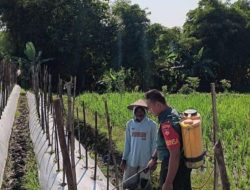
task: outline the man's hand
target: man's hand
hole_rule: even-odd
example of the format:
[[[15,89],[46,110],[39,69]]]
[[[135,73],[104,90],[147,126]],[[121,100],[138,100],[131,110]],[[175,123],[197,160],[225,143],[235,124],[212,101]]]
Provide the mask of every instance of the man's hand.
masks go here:
[[[173,190],[173,184],[169,184],[165,182],[162,187],[162,190]]]
[[[157,166],[157,161],[153,159],[151,159],[148,163],[147,168],[152,171],[156,170]]]
[[[121,167],[122,172],[124,172],[126,168],[126,160],[122,160],[120,164],[120,169]]]

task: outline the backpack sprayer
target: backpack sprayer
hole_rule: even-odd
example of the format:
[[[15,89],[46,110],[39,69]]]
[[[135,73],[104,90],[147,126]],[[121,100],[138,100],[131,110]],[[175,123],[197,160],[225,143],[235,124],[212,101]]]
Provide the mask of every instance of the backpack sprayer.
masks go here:
[[[180,122],[183,144],[184,154],[186,162],[186,167],[196,169],[202,166],[203,166],[204,162],[205,152],[203,151],[202,138],[201,121],[201,117],[199,113],[197,113],[197,111],[193,109],[189,109],[185,111],[184,112],[182,118]]]

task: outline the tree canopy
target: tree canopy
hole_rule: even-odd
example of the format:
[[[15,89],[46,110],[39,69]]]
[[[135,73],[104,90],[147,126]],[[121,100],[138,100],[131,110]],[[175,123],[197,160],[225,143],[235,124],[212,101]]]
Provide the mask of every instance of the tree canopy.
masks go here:
[[[224,80],[231,81],[231,89],[241,91],[250,90],[250,0],[239,0],[233,4],[221,2],[217,0],[200,0],[197,8],[188,12],[186,20],[182,28],[175,27],[168,28],[156,23],[151,23],[148,17],[149,13],[147,9],[143,9],[127,0],[118,0],[110,5],[109,1],[75,0],[0,0],[1,30],[0,47],[1,55],[10,54],[7,56],[25,57],[24,51],[26,42],[32,42],[38,51],[42,52],[43,58],[53,58],[45,63],[54,77],[53,82],[57,83],[58,75],[66,79],[71,75],[77,76],[77,90],[100,90],[100,85],[108,90],[111,82],[113,86],[116,81],[112,76],[125,75],[120,77],[119,83],[124,82],[123,89],[127,90],[157,88],[161,90],[162,86],[170,92],[178,92],[189,81],[190,77],[199,78],[198,90],[203,91],[208,90],[211,82],[219,83]]]

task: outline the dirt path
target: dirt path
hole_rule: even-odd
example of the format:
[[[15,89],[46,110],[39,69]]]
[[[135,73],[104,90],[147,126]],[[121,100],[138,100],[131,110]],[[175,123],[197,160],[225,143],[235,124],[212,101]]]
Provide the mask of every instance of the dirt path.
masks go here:
[[[16,114],[16,116],[9,144],[9,150],[7,163],[5,169],[4,177],[3,181],[2,190],[20,190],[27,189],[25,186],[25,175],[27,175],[27,169],[29,168],[28,164],[30,157],[34,157],[34,153],[33,153],[28,124],[29,112],[27,103],[27,99],[25,93],[21,93],[20,96]]]

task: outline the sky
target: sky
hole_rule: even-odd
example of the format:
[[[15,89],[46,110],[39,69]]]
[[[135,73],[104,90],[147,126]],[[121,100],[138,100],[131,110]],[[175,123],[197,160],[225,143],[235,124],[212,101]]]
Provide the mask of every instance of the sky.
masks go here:
[[[131,0],[132,4],[139,4],[142,9],[147,8],[150,13],[151,11],[151,15],[149,15],[149,19],[150,19],[152,23],[159,23],[167,27],[182,26],[183,26],[184,23],[186,19],[186,15],[190,9],[191,10],[192,10],[198,7],[198,4],[199,0]],[[236,0],[231,0],[231,3],[235,1]],[[224,1],[226,0],[221,0]]]
[[[142,9],[147,8],[150,13],[151,11],[151,15],[149,15],[149,19],[150,19],[152,23],[159,23],[167,27],[180,26],[184,24],[186,17],[186,15],[190,9],[191,10],[197,8],[199,0],[132,0],[130,1],[134,4],[139,4]]]

